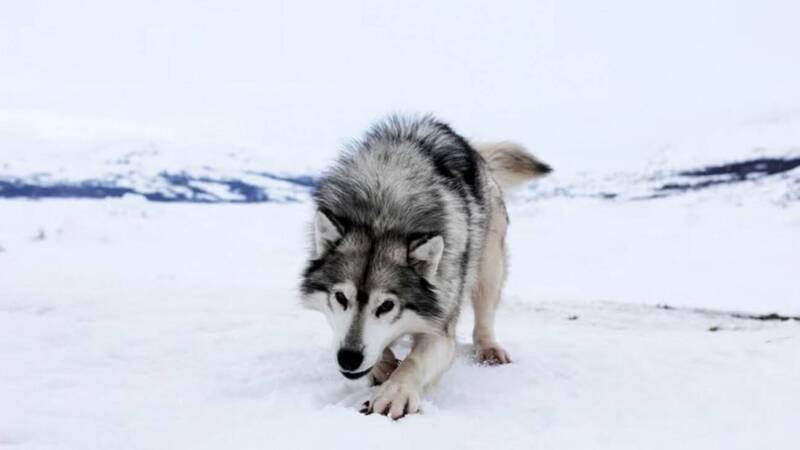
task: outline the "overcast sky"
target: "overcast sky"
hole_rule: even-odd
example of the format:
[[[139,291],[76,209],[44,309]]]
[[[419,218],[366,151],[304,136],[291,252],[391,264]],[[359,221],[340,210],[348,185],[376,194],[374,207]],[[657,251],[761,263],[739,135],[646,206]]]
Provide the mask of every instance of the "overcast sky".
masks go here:
[[[590,166],[612,160],[630,162],[649,154],[673,138],[722,125],[751,122],[800,113],[800,1],[677,1],[665,2],[570,0],[500,2],[496,1],[216,1],[7,0],[0,3],[0,107],[1,133],[16,127],[30,133],[83,136],[123,133],[190,142],[236,144],[269,151],[327,158],[345,138],[361,131],[370,121],[392,111],[435,112],[469,137],[515,139],[559,163]]]

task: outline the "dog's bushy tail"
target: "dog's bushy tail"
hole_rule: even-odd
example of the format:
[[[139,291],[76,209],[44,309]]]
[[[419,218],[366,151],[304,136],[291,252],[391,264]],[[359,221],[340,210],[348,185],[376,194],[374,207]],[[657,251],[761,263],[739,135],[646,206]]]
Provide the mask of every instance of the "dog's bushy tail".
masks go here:
[[[538,160],[519,144],[511,142],[498,142],[496,143],[473,143],[472,145],[486,161],[494,178],[503,190],[512,189],[532,180],[552,172],[552,167]]]

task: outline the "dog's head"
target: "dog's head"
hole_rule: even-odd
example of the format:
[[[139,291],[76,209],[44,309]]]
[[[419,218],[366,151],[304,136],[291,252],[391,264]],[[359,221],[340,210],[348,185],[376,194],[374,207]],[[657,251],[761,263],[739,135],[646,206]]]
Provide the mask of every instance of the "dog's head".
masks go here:
[[[395,233],[387,233],[377,236],[367,227],[345,224],[328,213],[317,211],[313,231],[313,254],[304,274],[301,288],[304,304],[325,314],[333,330],[337,364],[342,374],[349,379],[356,379],[366,375],[379,360],[384,349],[399,337],[409,333],[430,332],[437,328],[442,312],[436,298],[436,272],[444,250],[443,236],[429,234],[408,236]]]

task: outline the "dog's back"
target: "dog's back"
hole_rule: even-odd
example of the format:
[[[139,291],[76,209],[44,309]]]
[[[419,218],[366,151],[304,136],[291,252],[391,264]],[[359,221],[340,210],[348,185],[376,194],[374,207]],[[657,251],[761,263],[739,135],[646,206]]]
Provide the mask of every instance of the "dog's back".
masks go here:
[[[366,136],[341,158],[319,185],[315,196],[319,206],[345,221],[370,227],[378,234],[390,231],[407,234],[440,232],[446,230],[450,206],[459,205],[457,215],[470,205],[483,203],[485,178],[484,167],[480,158],[461,137],[452,132],[449,127],[430,118],[416,120],[392,117],[373,128]]]

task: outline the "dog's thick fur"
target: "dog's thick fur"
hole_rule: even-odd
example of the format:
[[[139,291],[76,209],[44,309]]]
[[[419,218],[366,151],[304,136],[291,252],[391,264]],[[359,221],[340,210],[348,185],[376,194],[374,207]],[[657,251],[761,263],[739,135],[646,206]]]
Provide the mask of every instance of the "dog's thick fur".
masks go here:
[[[462,303],[471,301],[475,311],[474,342],[478,360],[493,363],[509,363],[511,358],[495,340],[494,316],[506,275],[505,235],[508,224],[503,191],[550,172],[550,168],[513,143],[470,144],[447,125],[431,117],[415,118],[391,117],[375,126],[337,162],[317,186],[312,255],[302,278],[301,292],[305,306],[324,312],[333,328],[339,366],[343,375],[352,379],[367,376],[381,385],[365,407],[366,412],[376,411],[396,418],[418,411],[420,395],[451,365],[455,346],[455,327]],[[396,368],[390,346],[403,335],[413,335],[412,351]]]

